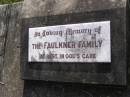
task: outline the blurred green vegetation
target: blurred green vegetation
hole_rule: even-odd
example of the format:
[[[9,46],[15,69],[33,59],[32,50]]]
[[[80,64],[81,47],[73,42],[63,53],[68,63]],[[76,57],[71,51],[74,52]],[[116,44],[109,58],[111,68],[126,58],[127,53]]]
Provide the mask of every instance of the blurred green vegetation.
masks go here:
[[[23,0],[0,0],[0,4],[8,4],[21,1]]]

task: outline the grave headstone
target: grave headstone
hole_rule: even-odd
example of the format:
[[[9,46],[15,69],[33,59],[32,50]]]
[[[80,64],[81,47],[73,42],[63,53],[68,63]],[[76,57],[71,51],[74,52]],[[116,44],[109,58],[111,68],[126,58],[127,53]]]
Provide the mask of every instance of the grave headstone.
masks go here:
[[[22,32],[21,39],[21,58],[22,78],[26,80],[41,80],[48,81],[65,82],[80,83],[93,84],[116,85],[127,85],[127,34],[128,30],[127,28],[128,24],[127,19],[128,19],[126,11],[127,9],[127,0],[101,0],[97,2],[97,0],[52,0],[25,0],[23,6]]]

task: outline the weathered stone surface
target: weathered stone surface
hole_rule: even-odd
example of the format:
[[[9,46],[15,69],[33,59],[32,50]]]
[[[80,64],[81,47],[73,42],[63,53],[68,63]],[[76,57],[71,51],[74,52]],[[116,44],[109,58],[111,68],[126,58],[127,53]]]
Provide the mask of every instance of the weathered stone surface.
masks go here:
[[[0,13],[1,11],[0,18],[0,38],[5,37],[7,29],[7,22],[6,24],[7,21],[5,17],[4,17],[6,13],[5,10],[6,12],[6,6],[0,6]]]
[[[130,45],[130,41],[129,36],[130,38],[130,33],[128,32],[127,38],[128,42],[127,40],[128,44],[127,46],[128,52],[127,50],[128,55],[128,59],[127,57],[128,63],[128,72],[130,75],[130,51],[129,53]],[[128,4],[127,9],[128,7],[127,12],[128,13],[127,16],[130,17],[130,12],[129,14],[130,10],[130,0],[128,0]],[[129,28],[130,22],[130,18],[127,19],[128,24],[128,28],[127,26],[128,31],[130,31],[130,26]]]
[[[6,13],[6,7],[4,6],[0,6],[0,13],[1,11],[0,18],[0,81],[2,81],[2,75],[3,69],[3,65],[4,61],[3,63],[4,56],[5,42],[6,38],[6,34],[7,30],[6,31],[7,27],[7,24],[6,17],[4,17]]]
[[[20,47],[19,49],[20,41],[20,13],[22,6],[22,5],[20,2],[19,4],[7,5],[0,6],[0,41],[1,39],[0,44],[2,41],[2,46],[1,44],[0,49],[2,56],[2,58],[0,55],[1,60],[4,62],[0,61],[0,65],[2,65],[3,67],[3,69],[2,70],[0,69],[2,72],[2,76],[0,75],[2,78],[2,83],[0,83],[0,97],[22,97],[23,89],[23,83],[21,79],[20,78]],[[1,66],[0,67],[1,68]]]
[[[5,38],[1,39],[0,40],[0,56],[2,56],[4,52],[4,48]]]
[[[130,86],[122,88],[123,87],[105,86],[96,86],[86,85],[67,83],[58,83],[52,82],[36,81],[25,81],[24,96],[25,97],[44,97],[42,96],[47,97],[130,97]]]
[[[4,60],[4,56],[0,56],[0,82],[2,82],[3,72],[2,73],[3,69],[3,65],[4,61],[2,60]]]
[[[79,84],[69,83],[58,83],[54,82],[36,81],[25,81],[24,90],[24,96],[23,97],[61,97],[129,97],[130,95],[130,78],[128,81],[128,87],[122,88],[123,87],[107,86],[95,86]],[[12,49],[11,50],[8,48],[8,55],[9,55],[6,60],[10,60],[7,65],[7,61],[5,71],[4,78],[3,82],[6,82],[5,85],[0,84],[0,97],[22,97],[22,92],[23,84],[19,78],[20,78],[19,74],[19,53],[16,51]],[[2,7],[4,11],[6,8],[6,13],[7,11],[7,10],[12,13],[12,8],[17,9],[18,6],[18,10],[19,11],[15,10],[16,11],[15,15],[17,16],[20,11],[21,4],[15,4],[17,5],[4,6],[0,7],[1,9]],[[13,44],[13,46],[16,45],[12,43],[15,43],[17,44],[14,40],[18,36],[15,36],[15,31],[11,31],[11,33],[10,32],[11,37],[9,36],[10,38],[14,38],[12,40],[10,39],[8,40],[8,44],[11,46]],[[13,21],[15,22],[20,21],[16,17],[17,21]],[[9,53],[9,51],[13,51],[13,53]],[[37,67],[37,69],[40,69],[42,67]],[[130,71],[128,77],[129,79],[130,77]],[[6,49],[10,46],[7,46],[6,44]],[[129,69],[130,68],[130,64],[128,64]],[[16,31],[16,33],[20,32],[21,31]],[[18,55],[15,56],[14,54],[18,54]],[[14,34],[12,35],[11,35],[12,32]],[[19,42],[18,45],[17,45],[19,48]],[[6,17],[6,15],[3,16]],[[14,58],[14,59],[12,58],[13,56]],[[0,14],[1,16],[1,11]],[[11,11],[10,9],[11,7]],[[8,16],[10,16],[9,14]],[[16,58],[17,56],[18,58]],[[128,60],[130,60],[129,58]],[[12,16],[13,18],[13,15]],[[16,88],[13,88],[14,87]]]
[[[73,13],[84,12],[88,12],[94,10],[92,11],[102,10],[116,8],[122,8],[126,6],[126,0],[100,0],[98,3],[97,0],[26,0],[24,1],[23,10],[23,17],[26,18],[36,17],[40,16],[55,15],[66,14]]]
[[[4,50],[5,48],[4,44],[5,46],[5,42],[6,38],[5,35],[7,31],[6,30],[7,28],[6,23],[7,25],[6,20],[5,14],[6,12],[6,6],[0,6],[0,82],[4,81],[3,80],[3,73],[4,67],[3,69],[4,61]],[[2,97],[6,96],[4,94],[5,92],[5,90],[4,92],[5,88],[3,84],[0,84],[0,96]]]

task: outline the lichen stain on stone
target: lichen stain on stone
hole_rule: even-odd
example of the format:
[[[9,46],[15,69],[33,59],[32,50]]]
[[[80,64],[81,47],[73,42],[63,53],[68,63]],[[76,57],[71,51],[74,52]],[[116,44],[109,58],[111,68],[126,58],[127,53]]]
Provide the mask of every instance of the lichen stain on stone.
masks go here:
[[[54,11],[52,11],[56,14],[64,13],[68,11],[70,11],[74,8],[75,8],[78,2],[78,0],[68,0],[70,1],[66,0],[64,0],[60,1],[62,0],[57,0],[57,2],[54,7]],[[59,2],[58,3],[58,1],[59,1]]]

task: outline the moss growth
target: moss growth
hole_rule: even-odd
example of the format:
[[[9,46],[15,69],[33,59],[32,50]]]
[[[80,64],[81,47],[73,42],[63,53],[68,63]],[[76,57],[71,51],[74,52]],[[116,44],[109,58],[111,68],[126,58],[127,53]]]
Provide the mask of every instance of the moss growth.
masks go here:
[[[7,4],[16,2],[23,1],[21,0],[0,0],[0,4]]]

